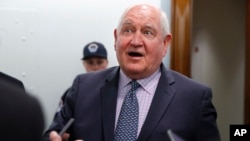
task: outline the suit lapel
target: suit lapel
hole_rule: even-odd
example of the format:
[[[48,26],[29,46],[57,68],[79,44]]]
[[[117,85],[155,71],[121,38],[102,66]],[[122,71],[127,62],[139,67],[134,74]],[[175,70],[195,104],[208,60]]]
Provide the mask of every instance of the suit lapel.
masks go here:
[[[142,140],[146,140],[146,139],[157,125],[161,119],[170,102],[173,97],[175,93],[175,91],[171,86],[172,83],[174,83],[174,79],[170,73],[171,72],[168,72],[166,68],[162,65],[161,70],[161,74],[162,72],[156,91],[154,97],[147,116],[145,121],[143,125],[140,133],[138,139],[138,141]]]
[[[114,135],[115,121],[116,107],[117,97],[118,91],[119,69],[115,68],[112,72],[107,78],[106,80],[106,84],[101,88],[101,96],[102,114],[103,132],[104,140],[110,141],[113,140]]]

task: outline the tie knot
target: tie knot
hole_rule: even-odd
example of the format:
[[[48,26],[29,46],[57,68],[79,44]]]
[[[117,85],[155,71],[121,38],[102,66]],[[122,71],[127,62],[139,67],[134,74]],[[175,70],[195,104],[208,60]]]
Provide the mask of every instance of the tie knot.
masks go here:
[[[140,84],[135,80],[133,80],[130,82],[133,90],[135,90],[140,87]]]

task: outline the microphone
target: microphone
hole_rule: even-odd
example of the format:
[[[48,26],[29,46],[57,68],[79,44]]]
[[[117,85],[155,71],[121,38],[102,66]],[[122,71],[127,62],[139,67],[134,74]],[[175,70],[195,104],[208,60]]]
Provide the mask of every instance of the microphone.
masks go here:
[[[186,141],[174,133],[170,128],[169,130],[167,130],[168,137],[170,138],[170,141]]]
[[[71,118],[62,129],[59,133],[60,136],[62,136],[72,124],[74,120],[74,118]]]

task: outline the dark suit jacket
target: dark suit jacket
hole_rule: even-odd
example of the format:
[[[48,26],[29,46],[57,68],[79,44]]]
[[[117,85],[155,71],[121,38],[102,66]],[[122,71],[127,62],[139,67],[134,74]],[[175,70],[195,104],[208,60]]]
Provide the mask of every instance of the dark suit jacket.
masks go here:
[[[219,141],[220,139],[216,123],[216,111],[212,103],[212,93],[210,88],[194,81],[176,72],[166,69],[162,64],[161,69],[162,74],[159,81],[151,106],[144,124],[138,137],[138,141],[170,141],[166,131],[170,129],[175,133],[187,141]],[[52,124],[47,132],[54,130],[60,131],[66,121],[70,119],[70,117],[74,117],[75,121],[71,129],[68,131],[71,135],[72,139],[84,139],[84,141],[113,141],[114,137],[116,105],[118,89],[119,67],[114,67],[103,71],[84,74],[77,76],[74,82],[70,93],[66,98],[66,102],[59,115]]]
[[[17,85],[12,85],[8,83],[0,81],[0,97],[1,95],[0,102],[0,140],[5,141],[39,141],[42,139],[42,135],[44,128],[44,119],[42,109],[38,100],[30,95],[24,92],[22,88],[15,86]]]
[[[6,83],[10,83],[10,85],[15,85],[23,90],[25,90],[23,83],[19,80],[5,73],[1,72],[0,73],[0,82],[4,82],[3,81]]]

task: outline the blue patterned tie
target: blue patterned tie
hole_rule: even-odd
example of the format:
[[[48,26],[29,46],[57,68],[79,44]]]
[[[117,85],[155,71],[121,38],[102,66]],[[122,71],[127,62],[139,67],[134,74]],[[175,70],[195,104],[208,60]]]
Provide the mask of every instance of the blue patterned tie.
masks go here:
[[[115,137],[114,141],[136,141],[137,137],[138,124],[139,112],[139,108],[137,99],[136,94],[136,90],[140,85],[134,80],[133,80],[129,83],[131,83],[131,88],[127,94],[122,105],[120,113],[118,120],[117,127],[116,125]]]

